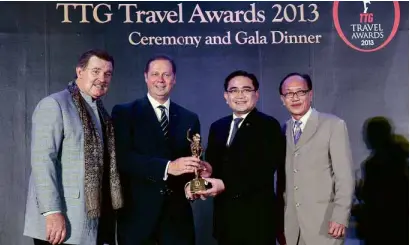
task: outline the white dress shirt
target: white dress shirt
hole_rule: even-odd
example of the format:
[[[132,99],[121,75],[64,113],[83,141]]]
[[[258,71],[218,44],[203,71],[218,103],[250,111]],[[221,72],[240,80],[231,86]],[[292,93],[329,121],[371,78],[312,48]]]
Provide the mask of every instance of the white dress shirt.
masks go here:
[[[310,107],[306,114],[302,116],[299,120],[296,120],[296,119],[292,117],[293,123],[293,129],[292,131],[294,136],[295,132],[295,126],[294,126],[296,121],[300,121],[301,123],[300,127],[303,134],[304,129],[309,118],[312,112],[312,108]]]
[[[168,100],[163,104],[162,104],[157,101],[148,93],[147,94],[148,99],[156,114],[158,121],[162,120],[161,119],[161,115],[162,111],[157,107],[161,105],[165,107],[165,113],[168,119],[168,122],[170,122],[169,111],[170,104],[170,100],[168,97]],[[171,161],[168,161],[167,165],[166,166],[163,180],[166,181],[168,176],[167,172],[168,170],[169,165]]]
[[[231,138],[234,125],[234,119],[239,118],[243,118],[243,120],[239,123],[238,128],[239,129],[245,120],[249,113],[245,114],[240,116],[240,117],[234,114],[233,115],[233,119],[231,123],[229,134],[229,135],[226,143],[227,147],[230,141],[230,137]]]
[[[150,103],[154,110],[159,122],[161,119],[161,109],[160,109],[157,107],[161,105],[164,106],[166,108],[165,111],[166,115],[168,119],[168,121],[170,120],[169,115],[170,100],[168,97],[168,100],[163,104],[162,104],[157,101],[148,93],[147,96]]]

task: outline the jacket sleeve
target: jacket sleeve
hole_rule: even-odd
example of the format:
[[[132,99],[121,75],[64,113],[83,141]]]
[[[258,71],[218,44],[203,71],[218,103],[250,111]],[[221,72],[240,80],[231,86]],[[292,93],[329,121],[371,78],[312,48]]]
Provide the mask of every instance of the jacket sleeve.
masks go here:
[[[33,176],[39,210],[41,214],[51,211],[62,211],[61,181],[61,180],[57,171],[58,167],[61,163],[59,157],[60,148],[62,147],[63,135],[63,118],[60,106],[56,100],[50,97],[47,97],[40,101],[35,110],[32,117],[31,161],[32,173]]]
[[[354,192],[354,180],[352,166],[352,158],[347,129],[345,122],[340,119],[333,127],[330,139],[330,154],[335,180],[335,195],[334,199],[335,207],[334,207],[331,221],[348,226],[352,201]]]

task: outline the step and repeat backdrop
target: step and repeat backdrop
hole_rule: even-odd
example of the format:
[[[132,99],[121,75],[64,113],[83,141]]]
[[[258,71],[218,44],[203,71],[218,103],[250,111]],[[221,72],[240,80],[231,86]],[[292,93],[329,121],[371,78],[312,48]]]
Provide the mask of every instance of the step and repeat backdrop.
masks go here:
[[[382,116],[390,119],[396,133],[408,138],[409,100],[409,49],[408,2],[373,2],[368,1],[344,2],[168,2],[54,2],[0,2],[0,138],[0,244],[15,245],[32,244],[31,240],[22,236],[30,163],[30,146],[31,116],[34,108],[41,98],[66,87],[75,75],[75,65],[80,54],[89,49],[102,48],[112,54],[115,60],[115,69],[110,91],[103,101],[110,112],[115,104],[129,102],[147,94],[143,73],[146,61],[155,54],[167,54],[175,59],[177,67],[177,81],[171,99],[198,114],[200,118],[203,144],[206,148],[209,126],[214,121],[231,113],[223,98],[223,83],[226,76],[234,70],[242,69],[255,74],[261,83],[258,109],[284,122],[290,117],[281,102],[278,92],[279,81],[289,72],[307,73],[312,77],[314,96],[313,105],[317,110],[334,114],[344,119],[347,124],[356,172],[360,178],[360,165],[369,155],[362,134],[363,123],[371,117]],[[208,200],[195,203],[194,208],[198,245],[216,244],[211,235],[212,219],[212,201]],[[354,229],[350,229],[349,238],[354,239]]]

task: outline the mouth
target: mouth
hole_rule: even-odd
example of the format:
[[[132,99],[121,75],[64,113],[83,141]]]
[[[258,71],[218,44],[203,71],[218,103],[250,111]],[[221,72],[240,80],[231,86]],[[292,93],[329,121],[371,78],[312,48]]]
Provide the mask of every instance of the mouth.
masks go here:
[[[107,84],[94,84],[93,86],[100,90],[103,90],[107,88]]]
[[[243,105],[247,104],[247,101],[235,101],[234,103],[238,105]]]
[[[298,108],[303,105],[301,104],[303,103],[295,103],[297,104],[292,104],[291,107]]]
[[[159,90],[165,90],[166,89],[166,85],[165,85],[157,84],[159,85],[155,85],[154,87]]]

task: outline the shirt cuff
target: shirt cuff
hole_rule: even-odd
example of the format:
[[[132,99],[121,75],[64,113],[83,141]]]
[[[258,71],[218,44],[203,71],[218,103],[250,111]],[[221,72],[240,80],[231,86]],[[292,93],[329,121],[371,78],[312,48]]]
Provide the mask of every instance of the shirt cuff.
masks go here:
[[[166,181],[168,177],[168,172],[167,174],[169,166],[169,165],[171,162],[172,161],[168,161],[168,162],[165,169],[164,176],[163,180]]]
[[[187,182],[184,187],[184,191],[186,199],[191,200],[188,196],[185,190],[186,190],[186,189],[190,183],[191,182]]]
[[[61,213],[61,211],[51,211],[43,213],[43,216],[47,216],[51,214],[57,213]]]

